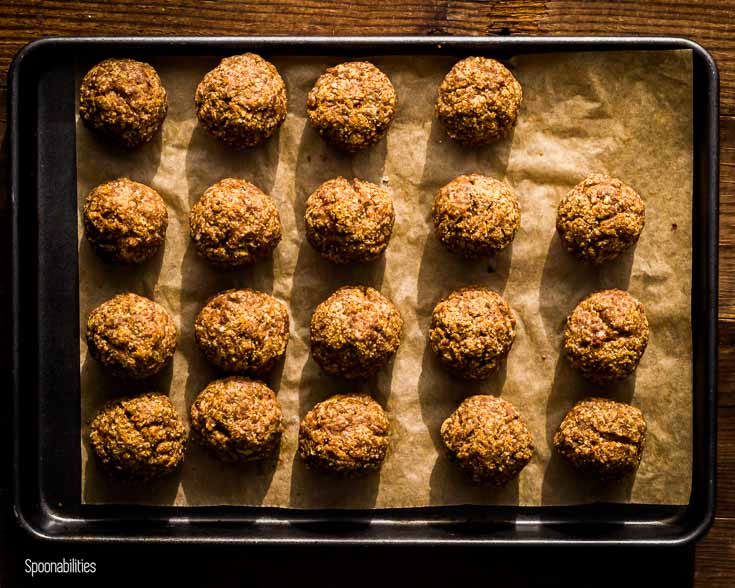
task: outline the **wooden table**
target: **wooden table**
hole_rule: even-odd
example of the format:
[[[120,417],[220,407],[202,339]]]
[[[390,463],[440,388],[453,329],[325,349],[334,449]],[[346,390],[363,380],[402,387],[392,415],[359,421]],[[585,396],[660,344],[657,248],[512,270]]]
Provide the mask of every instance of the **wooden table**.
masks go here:
[[[161,0],[126,0],[118,3],[82,1],[4,1],[0,6],[0,74],[4,81],[11,58],[26,43],[39,37],[54,35],[546,35],[667,35],[688,37],[704,45],[716,58],[721,74],[721,132],[720,303],[719,326],[720,353],[719,446],[717,518],[714,527],[695,550],[645,550],[645,554],[542,552],[520,554],[516,551],[490,554],[471,552],[423,555],[419,552],[380,555],[375,562],[364,550],[357,553],[331,552],[261,556],[250,555],[248,572],[242,579],[253,584],[270,579],[270,572],[254,568],[256,559],[261,558],[281,579],[290,566],[279,566],[280,557],[315,558],[359,577],[374,577],[384,563],[400,559],[408,577],[415,578],[427,570],[425,584],[453,582],[456,578],[476,579],[490,572],[493,578],[502,578],[514,585],[525,585],[530,577],[535,583],[576,585],[591,576],[579,576],[578,564],[587,573],[599,574],[602,565],[613,566],[601,578],[640,577],[682,585],[735,586],[735,0],[714,2],[669,0],[607,2],[514,0],[503,2],[475,0],[355,0],[327,1],[305,0],[240,0],[220,1],[186,0],[174,3]],[[90,558],[88,548],[43,550],[20,536],[5,554],[5,573],[12,578],[23,578],[21,559],[39,554]],[[211,557],[232,574],[243,554],[226,549]],[[0,199],[0,247],[7,251],[8,202],[6,193]],[[7,151],[3,140],[0,186],[7,186]],[[7,255],[0,255],[0,269],[5,285],[9,269]],[[8,333],[9,316],[0,313],[0,333]],[[5,110],[0,113],[0,133],[4,138],[7,117]],[[7,351],[0,358],[0,369],[10,367]],[[113,560],[109,552],[96,551],[94,557]],[[3,448],[2,463],[8,463],[9,451]],[[0,90],[0,104],[5,100],[5,83]],[[169,551],[164,557],[186,558]],[[0,350],[8,351],[8,342],[4,341]],[[308,574],[298,581],[309,584]],[[115,563],[117,573],[125,570]],[[0,586],[4,577],[0,565]],[[625,567],[614,564],[625,560]]]

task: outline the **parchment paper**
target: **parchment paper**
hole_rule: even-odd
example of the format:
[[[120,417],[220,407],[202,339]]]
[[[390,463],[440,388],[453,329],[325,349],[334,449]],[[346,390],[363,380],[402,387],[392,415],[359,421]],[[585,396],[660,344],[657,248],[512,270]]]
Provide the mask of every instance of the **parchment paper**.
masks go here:
[[[167,201],[170,219],[164,251],[141,267],[107,266],[96,257],[79,230],[80,332],[91,308],[118,293],[130,290],[154,299],[169,310],[181,331],[173,365],[149,382],[127,384],[111,377],[88,355],[84,339],[80,338],[83,501],[191,505],[239,504],[296,507],[409,507],[468,503],[538,505],[609,501],[680,504],[689,502],[691,468],[691,349],[690,324],[692,156],[692,79],[690,51],[528,55],[510,59],[510,65],[524,87],[524,101],[515,133],[507,141],[481,149],[464,148],[448,140],[433,114],[436,88],[456,59],[448,57],[377,57],[371,60],[388,73],[399,95],[398,113],[386,140],[362,153],[348,157],[326,146],[305,121],[305,96],[322,70],[342,59],[311,57],[274,57],[288,88],[289,114],[278,134],[263,146],[239,153],[218,144],[196,122],[192,98],[199,79],[219,62],[217,58],[164,58],[152,60],[169,92],[169,112],[161,134],[142,150],[125,153],[77,126],[78,208],[94,185],[123,175],[153,186]],[[245,466],[223,465],[191,443],[181,472],[147,487],[112,482],[99,472],[86,447],[89,421],[108,398],[151,389],[168,393],[186,423],[191,400],[217,375],[194,345],[192,324],[207,297],[230,287],[253,287],[273,294],[290,308],[291,332],[286,358],[269,380],[283,407],[286,428],[277,460]],[[353,384],[323,374],[309,356],[308,325],[312,310],[336,288],[346,284],[370,284],[395,301],[406,323],[403,341],[394,362],[367,383]],[[188,210],[210,184],[228,176],[248,179],[275,198],[285,235],[272,258],[249,269],[231,272],[216,271],[197,256],[189,240]],[[315,403],[335,393],[358,389],[372,393],[385,407],[392,422],[391,450],[380,473],[356,480],[340,480],[307,471],[295,454],[299,420]],[[485,284],[506,296],[517,318],[517,337],[504,369],[486,382],[468,383],[447,376],[427,349],[426,337],[433,305],[452,290],[468,284]],[[588,384],[571,371],[560,352],[565,317],[588,292],[611,287],[627,289],[645,304],[651,328],[650,344],[634,377],[619,385],[600,387]],[[365,266],[337,267],[321,259],[304,239],[304,201],[320,182],[338,175],[363,178],[386,186],[394,195],[396,226],[385,258]],[[517,480],[500,490],[475,486],[441,453],[440,424],[468,394],[498,393],[517,406],[535,438],[536,454]],[[598,270],[578,263],[561,249],[555,230],[556,206],[561,196],[591,172],[609,173],[633,185],[647,202],[647,225],[635,250]],[[565,412],[579,399],[592,393],[629,401],[646,414],[649,433],[641,465],[636,477],[606,486],[581,477],[551,453],[551,439]],[[463,261],[443,250],[434,235],[429,211],[437,189],[458,174],[477,171],[509,182],[522,204],[522,223],[511,249],[491,260]],[[80,64],[80,77],[90,64]]]

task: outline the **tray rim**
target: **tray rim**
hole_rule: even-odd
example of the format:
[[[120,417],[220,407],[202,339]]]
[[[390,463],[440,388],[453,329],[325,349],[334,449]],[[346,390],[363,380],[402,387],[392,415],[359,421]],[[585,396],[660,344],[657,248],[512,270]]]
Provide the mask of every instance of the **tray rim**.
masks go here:
[[[699,539],[712,525],[715,509],[717,360],[718,241],[719,175],[719,75],[714,59],[702,46],[686,38],[672,37],[569,36],[563,37],[373,36],[359,37],[337,36],[211,36],[86,36],[82,37],[46,37],[31,42],[19,51],[10,66],[8,82],[11,172],[12,266],[12,419],[14,430],[13,457],[13,497],[14,513],[19,524],[27,533],[40,540],[59,542],[111,542],[281,544],[448,544],[539,545],[684,545]],[[328,536],[286,537],[264,537],[225,535],[205,537],[191,535],[131,536],[123,534],[56,534],[38,524],[19,501],[22,493],[20,442],[18,432],[21,425],[19,371],[20,299],[20,263],[18,206],[19,148],[17,123],[19,119],[19,75],[28,56],[57,46],[110,49],[121,47],[134,51],[148,47],[177,51],[218,47],[210,55],[237,49],[275,50],[284,53],[311,48],[346,47],[347,52],[371,49],[377,54],[399,49],[407,53],[441,49],[465,53],[471,49],[547,52],[618,50],[689,50],[704,63],[708,86],[707,112],[711,124],[704,132],[707,148],[704,166],[710,183],[706,204],[707,230],[712,237],[702,245],[706,256],[704,301],[707,307],[704,359],[706,368],[703,405],[705,431],[709,434],[701,449],[705,487],[702,516],[675,537],[635,539],[605,539],[585,537],[495,539],[491,536],[432,538],[408,537],[332,537]],[[65,522],[44,505],[39,504],[39,509],[53,523]],[[190,517],[183,515],[169,518],[173,522],[189,521]],[[416,520],[415,525],[430,524],[431,520]],[[383,517],[379,515],[370,519],[377,524]],[[292,513],[293,509],[277,509]]]

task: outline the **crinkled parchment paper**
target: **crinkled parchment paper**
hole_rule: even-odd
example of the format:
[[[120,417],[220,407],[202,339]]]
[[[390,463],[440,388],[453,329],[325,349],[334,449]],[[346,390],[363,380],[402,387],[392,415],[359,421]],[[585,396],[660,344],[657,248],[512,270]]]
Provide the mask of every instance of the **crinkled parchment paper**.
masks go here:
[[[372,60],[390,76],[399,96],[399,109],[386,141],[351,157],[327,147],[305,122],[305,96],[320,73],[337,58],[273,57],[288,87],[289,114],[279,133],[262,147],[235,153],[208,136],[196,121],[192,97],[199,79],[219,62],[217,58],[152,59],[170,96],[169,114],[155,142],[136,152],[118,150],[79,126],[77,136],[79,209],[92,186],[123,175],[150,185],[166,199],[170,220],[164,252],[140,267],[107,266],[94,255],[79,229],[80,325],[82,333],[90,309],[119,292],[131,291],[153,298],[169,310],[181,331],[173,365],[148,382],[126,383],[110,377],[89,355],[81,338],[83,503],[120,502],[187,505],[241,504],[298,507],[400,507],[470,503],[534,505],[569,504],[601,500],[677,504],[689,502],[691,469],[691,349],[690,324],[692,157],[692,80],[690,51],[526,55],[510,59],[510,66],[523,85],[524,100],[516,130],[509,140],[481,149],[464,148],[448,140],[432,113],[437,88],[455,57],[377,57]],[[242,467],[222,464],[191,443],[182,470],[173,477],[145,487],[112,482],[99,472],[85,445],[90,420],[107,399],[152,388],[169,394],[186,423],[192,398],[218,374],[205,361],[194,344],[192,324],[207,297],[231,287],[250,287],[269,292],[289,305],[292,332],[286,358],[269,380],[282,404],[286,426],[278,459]],[[404,339],[394,362],[367,383],[352,384],[324,375],[309,356],[308,325],[312,309],[337,288],[346,284],[371,284],[395,302],[405,321]],[[215,270],[198,257],[189,241],[188,210],[208,186],[226,176],[249,179],[274,198],[284,225],[284,237],[272,258],[246,270],[227,272]],[[447,376],[427,349],[426,336],[433,305],[452,290],[468,284],[485,284],[506,296],[517,318],[517,338],[502,372],[482,383],[466,383]],[[385,406],[392,423],[391,450],[380,473],[356,480],[338,480],[307,471],[295,455],[299,419],[317,402],[333,394],[357,389],[370,392]],[[612,287],[627,289],[646,305],[652,340],[634,377],[621,384],[602,388],[583,382],[559,355],[565,317],[590,291]],[[396,226],[386,257],[366,266],[337,267],[321,259],[304,239],[304,201],[320,182],[338,175],[363,178],[386,186],[394,194]],[[537,452],[517,480],[500,490],[474,486],[442,455],[439,426],[465,396],[477,393],[499,394],[516,405],[533,433]],[[555,210],[560,197],[591,171],[616,175],[637,189],[647,202],[647,223],[636,250],[598,269],[580,264],[563,251],[555,232]],[[650,434],[636,478],[605,485],[582,478],[552,454],[551,439],[561,419],[575,401],[587,395],[603,395],[632,402],[646,415]],[[475,171],[508,181],[522,204],[522,224],[511,249],[491,260],[464,261],[446,252],[434,236],[429,212],[436,190],[456,175]]]

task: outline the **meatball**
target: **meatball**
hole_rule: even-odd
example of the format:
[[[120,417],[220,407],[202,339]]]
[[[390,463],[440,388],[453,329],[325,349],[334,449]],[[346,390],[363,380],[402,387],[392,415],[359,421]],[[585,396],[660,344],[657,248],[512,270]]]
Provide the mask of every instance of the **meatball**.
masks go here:
[[[310,326],[311,352],[316,363],[328,373],[351,379],[366,378],[388,363],[399,347],[403,326],[403,320],[393,303],[373,288],[361,286],[347,286],[339,289],[317,307],[312,316]]]
[[[256,146],[271,137],[284,121],[287,113],[287,100],[285,84],[274,65],[256,54],[247,53],[226,58],[215,68],[206,74],[196,89],[195,104],[198,119],[210,134],[232,147],[239,149]]]
[[[79,111],[81,119],[87,127],[110,137],[127,148],[135,148],[149,142],[162,125],[167,113],[167,94],[155,69],[148,64],[130,59],[107,59],[91,68],[84,77],[81,84],[79,102]]]
[[[382,188],[369,182],[358,179],[348,180],[340,176],[321,184],[307,200],[305,216],[306,236],[310,244],[325,258],[335,263],[366,262],[376,259],[386,248],[390,239],[395,219],[392,197]]]
[[[564,338],[564,349],[572,366],[586,378],[596,383],[607,383],[623,379],[631,375],[636,369],[648,343],[649,335],[649,327],[643,305],[627,292],[613,289],[593,293],[579,303],[567,320]]]
[[[355,475],[379,468],[385,458],[389,443],[389,421],[382,407],[368,395],[360,394],[338,394],[316,405],[303,419],[300,426],[298,447],[299,455],[309,467],[323,471],[349,475]]]
[[[263,375],[272,369],[277,361],[285,354],[289,335],[289,316],[285,305],[266,293],[247,289],[233,289],[221,293],[211,298],[196,317],[194,328],[196,342],[209,362],[227,372],[242,372],[257,375]]]
[[[160,305],[149,299],[132,293],[126,293],[115,296],[92,310],[87,320],[86,338],[89,351],[93,358],[112,370],[115,375],[135,379],[142,379],[158,373],[173,356],[177,341],[177,328],[168,312]]]
[[[519,107],[522,101],[522,89],[520,84],[510,71],[498,61],[481,57],[469,57],[458,62],[445,77],[440,86],[435,111],[450,138],[471,146],[476,146],[491,143],[508,136],[516,123]]]
[[[475,395],[464,400],[454,413],[445,420],[441,427],[441,436],[449,457],[459,465],[475,482],[498,486],[502,486],[517,475],[530,461],[534,452],[533,439],[531,434],[513,405],[503,399],[489,395]]]
[[[103,471],[116,478],[135,480],[148,480],[172,473],[183,462],[187,432],[168,397],[158,393],[148,393],[136,397],[112,401],[102,408],[91,423],[89,439],[92,450]]]
[[[594,173],[574,187],[561,201],[557,213],[556,227],[563,246],[573,255],[579,259],[597,265],[615,258],[637,242],[645,224],[645,204],[639,195],[630,187],[618,179]]]
[[[640,410],[630,405],[602,398],[589,398],[579,402],[567,413],[553,439],[553,445],[557,452],[579,470],[596,476],[603,479],[618,478],[635,471],[640,463],[647,430],[646,422]]]
[[[471,380],[479,380],[489,377],[497,370],[510,351],[515,337],[515,319],[507,302],[498,294],[484,287],[475,286],[463,288],[453,292],[438,303],[433,310],[429,338],[431,348],[448,371],[458,377]]]
[[[153,189],[145,185],[126,178],[121,178],[100,185],[94,188],[86,198],[83,210],[83,220],[86,238],[90,244],[101,257],[109,261],[123,263],[140,263],[153,256],[164,242],[168,223],[168,215],[166,206],[161,196]]]
[[[191,425],[193,433],[200,442],[225,462],[245,462],[261,459],[272,454],[278,446],[284,428],[281,408],[274,392],[262,382],[239,376],[234,376],[211,382],[197,397],[191,407]]]
[[[458,176],[442,188],[438,193],[434,201],[432,212],[436,235],[449,251],[470,258],[492,255],[510,245],[520,224],[520,205],[513,191],[504,183],[489,177],[477,174]]]
[[[395,91],[388,76],[370,62],[346,62],[330,68],[318,78],[307,99],[307,114],[312,125],[324,140],[348,152],[358,151],[376,143],[385,135],[396,113],[397,100]]]
[[[282,236],[282,227],[279,214],[272,199],[251,183],[240,179],[227,178],[220,181],[207,189],[202,196],[193,206],[190,213],[190,224],[191,236],[199,254],[211,263],[224,268],[234,268],[253,263],[270,253],[280,241]]]

